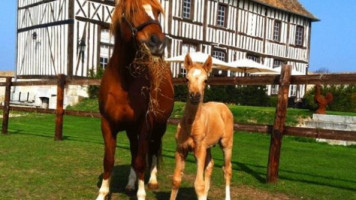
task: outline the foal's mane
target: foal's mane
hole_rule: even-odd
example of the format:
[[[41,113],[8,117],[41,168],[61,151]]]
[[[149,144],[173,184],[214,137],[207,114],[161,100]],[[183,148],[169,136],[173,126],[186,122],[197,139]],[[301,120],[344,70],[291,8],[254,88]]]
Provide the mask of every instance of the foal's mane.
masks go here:
[[[144,11],[143,5],[147,4],[151,5],[153,10],[157,10],[160,14],[164,12],[158,0],[117,0],[117,4],[114,12],[112,18],[112,23],[110,28],[113,35],[115,35],[118,29],[118,27],[122,22],[122,15],[124,15],[127,20],[131,22],[134,22],[136,18],[134,17],[146,14],[145,9]]]

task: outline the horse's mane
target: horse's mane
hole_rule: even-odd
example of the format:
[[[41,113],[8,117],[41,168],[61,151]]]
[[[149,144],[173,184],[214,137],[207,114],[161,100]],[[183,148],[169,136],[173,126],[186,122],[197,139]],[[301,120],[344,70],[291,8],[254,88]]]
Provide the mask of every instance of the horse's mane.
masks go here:
[[[163,9],[161,6],[160,2],[157,0],[116,0],[117,4],[114,12],[112,16],[112,21],[110,29],[112,34],[115,35],[118,29],[119,24],[121,24],[122,17],[123,13],[128,21],[135,21],[135,16],[145,13],[144,9],[142,5],[146,4],[150,4],[154,10],[158,10],[159,12],[163,14]]]

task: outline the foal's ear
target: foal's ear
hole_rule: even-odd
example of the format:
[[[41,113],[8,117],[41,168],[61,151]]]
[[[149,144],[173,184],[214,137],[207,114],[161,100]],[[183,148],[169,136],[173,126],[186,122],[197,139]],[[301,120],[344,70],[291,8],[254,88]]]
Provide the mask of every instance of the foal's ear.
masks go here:
[[[185,57],[184,66],[187,71],[189,71],[193,66],[193,62],[188,52],[187,55]]]
[[[212,58],[210,55],[205,62],[203,66],[203,69],[208,73],[210,73],[212,66]]]

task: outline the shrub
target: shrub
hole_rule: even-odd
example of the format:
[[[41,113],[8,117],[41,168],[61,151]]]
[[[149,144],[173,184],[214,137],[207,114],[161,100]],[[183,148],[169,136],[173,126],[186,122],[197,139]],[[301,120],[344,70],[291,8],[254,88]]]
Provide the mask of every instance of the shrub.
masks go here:
[[[220,86],[212,85],[207,87],[205,93],[204,101],[216,101],[235,104],[255,106],[276,106],[276,97],[270,98],[266,93],[266,86],[247,86],[237,87],[229,85],[230,86]],[[187,97],[187,93],[188,93],[186,85],[175,86],[175,101],[181,101],[185,102]]]
[[[95,86],[91,85],[88,88],[88,94],[90,99],[93,99],[98,98],[99,92],[99,86]],[[96,73],[92,68],[89,72],[89,77],[92,78],[102,78],[104,71],[105,70],[101,67],[98,67]]]

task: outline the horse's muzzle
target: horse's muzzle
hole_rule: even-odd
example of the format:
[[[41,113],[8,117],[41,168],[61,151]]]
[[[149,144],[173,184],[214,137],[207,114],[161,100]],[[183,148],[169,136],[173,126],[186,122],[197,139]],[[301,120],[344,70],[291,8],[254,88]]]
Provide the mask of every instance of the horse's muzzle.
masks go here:
[[[196,104],[200,103],[201,99],[201,94],[199,93],[189,93],[189,97],[190,103],[195,104]]]
[[[150,50],[151,54],[157,56],[162,56],[164,54],[164,50],[166,46],[166,41],[165,37],[161,38],[158,36],[154,34],[153,34],[150,39],[146,42],[145,43]]]

